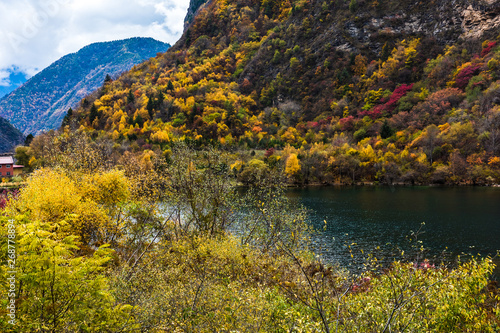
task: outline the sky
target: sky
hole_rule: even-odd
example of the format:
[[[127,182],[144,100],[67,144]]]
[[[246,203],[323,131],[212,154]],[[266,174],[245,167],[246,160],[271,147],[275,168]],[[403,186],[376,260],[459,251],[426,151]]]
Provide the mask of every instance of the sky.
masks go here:
[[[183,23],[189,4],[189,0],[0,0],[0,86],[10,85],[8,70],[20,71],[32,76],[60,58],[67,54],[76,52],[83,47],[92,43],[123,39],[133,37],[151,37],[173,45],[181,36],[183,29]]]

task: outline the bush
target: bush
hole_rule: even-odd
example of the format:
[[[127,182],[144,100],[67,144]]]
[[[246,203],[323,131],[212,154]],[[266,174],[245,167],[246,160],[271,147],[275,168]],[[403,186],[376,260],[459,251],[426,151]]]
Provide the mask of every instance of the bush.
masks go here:
[[[464,90],[467,86],[471,78],[479,73],[481,66],[479,65],[470,65],[466,67],[460,70],[460,71],[457,75],[455,80],[455,84],[459,89]]]
[[[323,331],[378,332],[390,328],[395,331],[436,331],[494,332],[499,330],[499,295],[487,286],[493,266],[491,259],[473,259],[452,269],[421,260],[420,255],[382,267],[371,256],[359,273],[354,275],[339,267],[324,265],[308,248],[313,231],[307,222],[307,211],[285,196],[285,177],[259,159],[250,160],[245,166],[263,170],[261,176],[246,189],[237,189],[228,167],[229,154],[213,150],[194,150],[182,145],[173,145],[168,163],[151,151],[123,156],[123,172],[113,169],[90,173],[74,170],[74,163],[64,163],[72,168],[40,169],[31,176],[17,198],[11,199],[0,217],[0,232],[7,236],[9,217],[13,218],[18,233],[16,243],[18,254],[18,325],[8,326],[5,314],[7,299],[1,300],[0,330],[22,332],[50,330],[55,332],[176,331],[211,332],[223,330],[257,332]],[[393,152],[386,152],[381,161],[368,143],[358,150],[349,147],[347,136],[341,134],[332,144],[339,153],[331,157],[329,166],[348,167],[354,173],[363,161],[383,165],[380,173],[390,184],[400,171],[395,163],[398,158]],[[1,291],[7,295],[8,253],[8,237],[0,237]],[[433,180],[445,179],[451,174],[448,165],[438,165]],[[294,156],[288,166],[291,174],[298,160],[297,152],[288,146],[283,156]],[[233,164],[233,170],[243,170],[243,161]],[[315,154],[321,155],[323,146],[315,145]],[[496,167],[497,159],[489,159],[491,168]],[[449,129],[454,136],[464,131]],[[384,145],[380,139],[374,146]],[[417,160],[426,159],[423,153]],[[407,152],[405,159],[413,159]],[[387,149],[396,150],[392,144]]]

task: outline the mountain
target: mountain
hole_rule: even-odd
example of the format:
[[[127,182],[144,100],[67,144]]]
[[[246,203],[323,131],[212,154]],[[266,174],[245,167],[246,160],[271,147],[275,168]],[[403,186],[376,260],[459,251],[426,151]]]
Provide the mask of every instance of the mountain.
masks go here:
[[[165,54],[141,64],[92,95],[72,115],[73,128],[83,127],[111,137],[121,143],[137,142],[134,147],[167,149],[172,141],[184,140],[200,146],[215,145],[230,148],[287,148],[287,154],[295,149],[301,166],[297,181],[312,180],[321,182],[339,178],[397,181],[440,182],[450,179],[473,182],[500,178],[500,51],[497,38],[500,25],[500,3],[488,0],[476,1],[463,0],[420,2],[404,0],[303,1],[212,0],[203,5],[192,0],[192,12],[197,14],[188,23],[182,38]]]
[[[192,22],[197,12],[208,0],[190,0],[190,4],[185,18],[185,28],[189,26]]]
[[[11,152],[15,146],[20,144],[24,142],[24,137],[22,133],[11,125],[8,121],[1,117],[0,118],[0,153]]]
[[[26,134],[33,133],[33,134],[59,127],[69,108],[76,106],[81,99],[102,85],[107,74],[115,78],[135,65],[168,49],[170,45],[155,40],[151,38],[133,38],[117,41],[97,43],[86,46],[76,53],[67,55],[54,63],[33,77],[19,88],[0,100],[0,116],[4,117]]]
[[[1,98],[8,94],[16,89],[28,80],[29,76],[25,73],[21,71],[17,68],[10,68],[0,71],[7,75],[0,83],[0,98]]]

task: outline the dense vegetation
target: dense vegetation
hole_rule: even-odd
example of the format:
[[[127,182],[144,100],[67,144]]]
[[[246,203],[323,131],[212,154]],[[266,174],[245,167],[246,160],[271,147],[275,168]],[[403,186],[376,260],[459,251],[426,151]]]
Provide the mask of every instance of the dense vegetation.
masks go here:
[[[304,210],[289,203],[281,190],[282,177],[278,169],[258,176],[253,186],[242,193],[235,187],[227,153],[211,150],[198,151],[177,143],[167,157],[157,157],[146,152],[141,155],[126,154],[105,159],[109,148],[106,142],[96,143],[84,135],[66,132],[57,136],[45,155],[46,167],[33,172],[20,192],[12,194],[0,210],[0,243],[1,251],[0,286],[5,296],[10,287],[11,267],[7,266],[9,224],[13,223],[16,231],[16,325],[8,324],[6,297],[0,300],[0,331],[5,332],[77,332],[203,332],[226,331],[262,332],[385,332],[398,331],[455,332],[497,332],[500,327],[500,296],[494,284],[487,283],[493,267],[491,258],[477,258],[449,267],[428,261],[421,255],[381,268],[374,256],[368,256],[364,268],[359,273],[349,272],[342,268],[326,266],[307,250],[310,229],[305,222],[306,214]]]
[[[402,181],[418,183],[498,182],[499,172],[497,81],[499,53],[495,38],[459,41],[461,23],[452,19],[468,1],[457,1],[452,10],[430,1],[423,9],[409,1],[332,1],[212,0],[202,7],[177,45],[165,54],[151,59],[115,80],[108,80],[63,119],[63,129],[35,137],[29,146],[16,148],[16,160],[34,170],[18,193],[2,194],[0,218],[0,258],[6,263],[9,225],[15,224],[18,259],[16,291],[17,325],[11,326],[5,313],[8,300],[0,300],[0,331],[89,332],[231,332],[496,332],[500,330],[500,295],[495,284],[489,282],[494,265],[491,258],[475,258],[450,265],[427,260],[417,233],[412,234],[415,255],[382,267],[374,254],[367,254],[365,264],[356,271],[325,265],[309,248],[311,231],[304,208],[291,205],[284,194],[285,183],[377,181],[391,183]],[[0,269],[1,292],[10,289],[7,264]],[[405,23],[414,16],[420,23],[408,34]],[[440,47],[443,40],[454,44]],[[192,0],[193,9],[202,4]],[[237,188],[239,181],[249,186]],[[442,15],[450,20],[437,20]]]
[[[165,52],[170,45],[148,38],[133,38],[125,40],[90,44],[76,53],[68,55],[60,59],[33,77],[22,86],[0,100],[0,116],[6,118],[17,128],[27,135],[58,128],[68,109],[75,106],[85,96],[101,86],[107,75],[115,77],[161,52]]]
[[[185,141],[200,146],[215,145],[225,149],[261,150],[253,159],[239,158],[240,172],[260,161],[268,165],[279,159],[283,167],[291,154],[296,154],[298,166],[290,179],[299,183],[380,182],[489,184],[498,182],[500,174],[498,83],[500,48],[485,30],[482,40],[459,38],[462,32],[460,24],[460,7],[444,8],[442,3],[416,7],[405,1],[356,2],[330,1],[212,1],[202,8],[179,42],[168,52],[137,67],[85,99],[66,124],[92,132],[94,136],[107,136],[131,150],[153,149],[159,153],[168,151],[172,142]],[[439,27],[418,19],[410,32],[404,22],[427,14]],[[269,161],[263,152],[272,147],[277,158]],[[449,20],[440,19],[444,14]]]

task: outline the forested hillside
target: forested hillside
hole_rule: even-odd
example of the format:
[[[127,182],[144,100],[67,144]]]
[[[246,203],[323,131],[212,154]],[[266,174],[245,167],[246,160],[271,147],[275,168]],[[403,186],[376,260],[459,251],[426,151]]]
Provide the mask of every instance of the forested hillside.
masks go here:
[[[0,118],[0,153],[11,152],[15,146],[23,143],[24,137],[22,133],[11,125],[8,121],[1,117]]]
[[[69,108],[77,106],[79,101],[88,94],[101,86],[107,74],[114,78],[138,64],[168,49],[170,45],[148,38],[132,38],[127,40],[99,43],[95,43],[85,47],[76,53],[65,56],[35,76],[15,91],[0,100],[0,115],[8,120],[25,134],[36,133],[60,127],[62,120]]]
[[[29,147],[16,148],[16,161],[33,170],[19,191],[0,192],[0,261],[0,290],[9,297],[0,300],[0,332],[419,332],[500,332],[500,291],[492,278],[497,258],[462,255],[450,259],[447,250],[438,258],[431,256],[420,237],[423,229],[407,233],[408,248],[380,249],[394,246],[381,236],[364,249],[357,242],[361,233],[354,233],[337,254],[349,260],[361,254],[363,260],[329,264],[321,258],[322,239],[332,219],[314,227],[308,218],[309,211],[289,195],[287,183],[338,182],[499,183],[499,161],[500,50],[496,37],[496,7],[485,1],[333,1],[211,0],[205,4],[192,0],[191,13],[196,15],[174,48],[132,69],[117,79],[107,81],[64,117],[62,129],[34,137]],[[361,203],[358,211],[363,215],[377,214]],[[401,226],[390,232],[403,239]]]
[[[137,149],[168,149],[170,141],[183,140],[199,146],[216,145],[227,148],[276,149],[288,148],[276,158],[284,163],[293,154],[298,162],[288,173],[294,181],[301,183],[373,181],[423,183],[485,183],[498,181],[500,164],[500,126],[498,77],[500,52],[497,42],[499,6],[487,1],[437,1],[422,3],[410,1],[246,1],[211,1],[201,9],[180,40],[170,51],[135,68],[117,80],[107,84],[83,102],[72,118],[73,126],[106,133],[116,141]],[[238,173],[252,167],[247,159],[238,163]],[[271,151],[260,159],[267,161]]]

